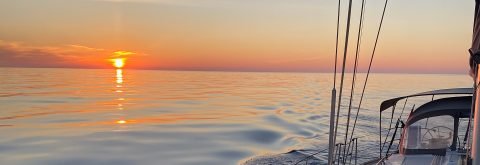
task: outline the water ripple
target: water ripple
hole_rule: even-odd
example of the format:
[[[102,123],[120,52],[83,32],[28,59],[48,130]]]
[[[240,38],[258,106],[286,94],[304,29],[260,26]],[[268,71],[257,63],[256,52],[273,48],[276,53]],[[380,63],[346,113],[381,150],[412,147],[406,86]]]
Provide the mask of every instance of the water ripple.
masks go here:
[[[192,165],[200,164],[219,165],[238,164],[260,155],[284,153],[295,149],[300,152],[312,152],[327,145],[330,103],[331,75],[311,73],[248,73],[226,72],[186,72],[162,71],[123,70],[119,76],[115,70],[75,69],[46,69],[0,68],[0,110],[0,128],[2,135],[0,142],[0,158],[2,164],[17,165],[49,164],[47,165],[80,164],[117,165],[138,164],[146,165],[165,164]],[[367,94],[359,117],[356,136],[362,137],[360,141],[364,156],[375,153],[364,146],[376,145],[378,105],[382,100],[404,94],[415,93],[423,89],[445,88],[470,85],[471,80],[455,75],[442,76],[434,75],[425,75],[419,76],[374,74],[370,82]],[[345,119],[348,102],[343,99],[341,109],[340,129],[345,129]],[[411,82],[418,82],[415,89],[410,87]],[[338,137],[343,137],[344,132],[340,132]]]

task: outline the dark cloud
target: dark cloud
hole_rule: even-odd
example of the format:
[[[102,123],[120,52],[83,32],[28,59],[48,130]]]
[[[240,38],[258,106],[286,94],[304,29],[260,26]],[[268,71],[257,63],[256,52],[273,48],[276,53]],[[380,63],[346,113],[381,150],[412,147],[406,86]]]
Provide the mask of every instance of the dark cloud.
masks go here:
[[[0,67],[85,67],[85,64],[81,62],[86,60],[85,59],[91,58],[92,54],[102,54],[103,49],[99,49],[78,45],[66,45],[54,47],[43,47],[27,46],[19,43],[0,41]]]
[[[31,50],[21,51],[9,49],[4,47],[0,47],[0,66],[13,67],[63,67],[67,66],[67,60],[58,55],[54,54],[50,52],[46,52],[39,50]]]

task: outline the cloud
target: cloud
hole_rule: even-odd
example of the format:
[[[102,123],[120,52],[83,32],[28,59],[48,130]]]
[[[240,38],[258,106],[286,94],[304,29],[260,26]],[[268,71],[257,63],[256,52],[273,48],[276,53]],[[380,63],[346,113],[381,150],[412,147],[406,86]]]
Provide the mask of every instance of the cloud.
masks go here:
[[[315,61],[316,62],[320,61],[325,60],[325,57],[318,56],[315,56],[311,57],[300,58],[292,59],[278,59],[267,61],[268,63],[275,64],[286,64],[299,63],[310,62]]]
[[[100,51],[104,51],[106,49],[94,48],[93,48],[81,45],[69,44],[71,45],[67,45],[65,46],[69,46],[73,48],[88,50]]]
[[[299,1],[285,0],[89,0],[92,1],[112,3],[132,3],[136,4],[157,5],[164,5],[180,7],[206,8],[240,9],[243,11],[255,9],[264,12],[267,10],[276,9],[274,8],[289,9],[296,8],[317,10],[321,7],[321,3],[316,3],[316,1],[310,0]]]
[[[133,55],[137,53],[127,51],[123,51],[123,50],[121,51],[117,51],[113,52],[112,58],[125,58],[131,55]]]
[[[115,3],[146,3],[161,4],[179,6],[203,6],[206,1],[204,0],[203,3],[201,2],[189,0],[96,0],[99,1],[103,1]]]
[[[57,46],[35,46],[29,45],[19,42],[9,42],[0,40],[0,66],[7,67],[99,67],[94,63],[90,62],[103,59],[109,54],[107,50],[74,44]]]

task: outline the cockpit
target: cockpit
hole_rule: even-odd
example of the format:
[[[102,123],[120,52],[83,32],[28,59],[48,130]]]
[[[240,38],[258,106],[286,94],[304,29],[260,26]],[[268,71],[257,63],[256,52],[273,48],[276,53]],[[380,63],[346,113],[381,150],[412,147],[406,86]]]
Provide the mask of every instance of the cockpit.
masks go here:
[[[463,96],[461,97],[453,97],[440,99],[432,101],[421,106],[411,113],[404,127],[400,143],[400,153],[407,155],[420,154],[445,155],[446,151],[452,151],[457,150],[460,138],[459,134],[463,134],[466,130],[464,127],[460,128],[460,120],[468,118],[470,114],[471,96]]]
[[[421,150],[442,149],[446,149],[450,147],[453,141],[454,127],[453,122],[453,118],[449,116],[438,116],[435,117],[423,119],[414,123],[408,127],[406,129],[403,140],[403,145],[405,150]]]
[[[380,153],[382,156],[380,162],[387,165],[404,164],[406,165],[411,164],[468,164],[467,154],[471,132],[469,125],[471,125],[471,113],[473,88],[453,88],[451,89],[443,89],[419,93],[390,99],[382,102],[380,106],[380,120],[379,124],[380,128]],[[408,117],[402,115],[409,100],[411,105],[413,101]],[[404,100],[402,111],[396,110],[396,105],[400,100]],[[383,117],[382,113],[390,113]],[[397,119],[396,124],[395,123],[393,119]],[[416,108],[415,105],[421,105]],[[386,126],[381,123],[387,124]]]

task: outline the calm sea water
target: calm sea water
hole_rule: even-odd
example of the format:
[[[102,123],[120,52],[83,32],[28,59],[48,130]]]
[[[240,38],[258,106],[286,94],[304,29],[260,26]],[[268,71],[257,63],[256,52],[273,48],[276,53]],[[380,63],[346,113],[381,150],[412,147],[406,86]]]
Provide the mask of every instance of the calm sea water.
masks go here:
[[[239,164],[255,156],[286,152],[295,149],[306,149],[319,150],[327,148],[330,99],[330,91],[332,87],[332,74],[298,73],[247,73],[225,72],[185,72],[163,71],[121,70],[46,69],[0,68],[0,164],[19,165],[41,164],[50,165],[80,165],[87,164],[110,165],[150,164],[209,165]],[[374,148],[378,140],[378,108],[381,101],[392,97],[440,88],[461,87],[471,87],[471,79],[466,75],[372,74],[368,85],[355,136],[360,137],[359,144],[362,149]],[[354,105],[358,104],[358,91],[354,98]],[[349,94],[349,90],[345,90],[345,99]],[[345,125],[342,119],[340,132]],[[366,156],[377,151],[372,149]],[[343,100],[344,105],[348,105],[347,100]],[[339,140],[344,135],[339,134]]]

